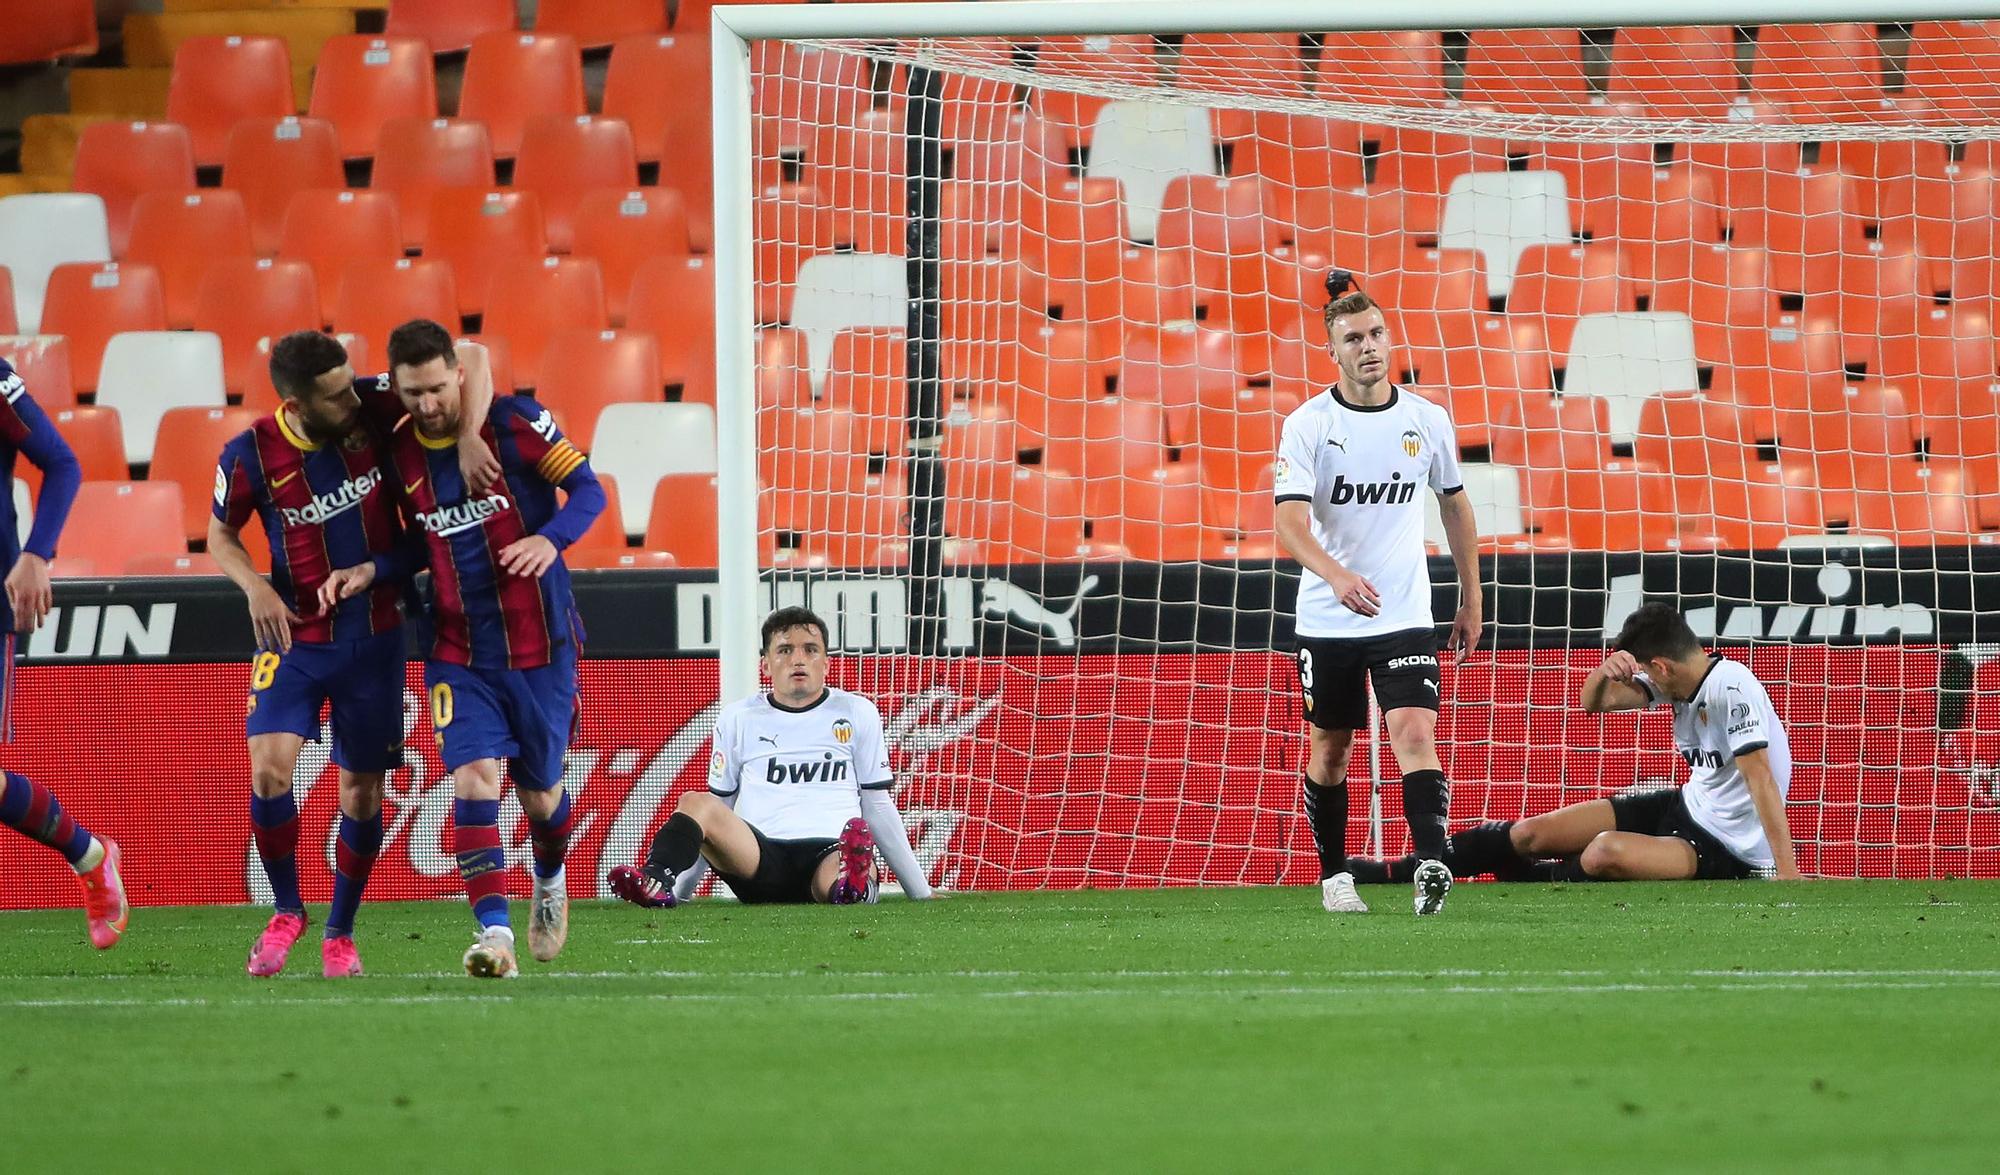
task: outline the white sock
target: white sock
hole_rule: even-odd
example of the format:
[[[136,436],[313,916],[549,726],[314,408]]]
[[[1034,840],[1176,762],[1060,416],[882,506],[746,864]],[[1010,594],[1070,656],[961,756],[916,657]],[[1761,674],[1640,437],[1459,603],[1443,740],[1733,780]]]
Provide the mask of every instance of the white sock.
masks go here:
[[[494,926],[486,927],[482,933],[482,937],[487,934],[498,934],[504,937],[510,948],[514,942],[514,934],[510,925],[496,925]]]
[[[538,875],[534,875],[534,883],[537,893],[550,890],[561,891],[565,889],[565,870],[560,866],[554,875],[545,879]]]
[[[81,860],[71,867],[80,875],[88,872],[98,867],[105,859],[107,852],[102,841],[93,836],[89,847]]]

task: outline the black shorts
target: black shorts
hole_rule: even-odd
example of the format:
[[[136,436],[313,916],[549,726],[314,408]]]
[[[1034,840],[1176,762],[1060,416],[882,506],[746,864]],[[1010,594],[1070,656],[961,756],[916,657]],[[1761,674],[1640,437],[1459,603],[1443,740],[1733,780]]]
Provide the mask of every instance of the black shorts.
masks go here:
[[[740,901],[746,904],[773,903],[809,903],[813,901],[812,881],[819,864],[838,847],[838,839],[831,838],[773,839],[751,826],[759,848],[759,863],[754,876],[741,877],[717,870],[718,875]]]
[[[1755,876],[1759,871],[1733,854],[1728,848],[1695,821],[1687,810],[1681,788],[1676,787],[1616,795],[1610,798],[1617,831],[1680,839],[1693,846],[1697,861],[1695,880],[1734,880]]]
[[[1436,631],[1429,627],[1369,637],[1349,638],[1299,637],[1297,656],[1304,720],[1321,729],[1355,731],[1369,728],[1367,687],[1371,684],[1383,712],[1407,706],[1438,710],[1440,679]]]

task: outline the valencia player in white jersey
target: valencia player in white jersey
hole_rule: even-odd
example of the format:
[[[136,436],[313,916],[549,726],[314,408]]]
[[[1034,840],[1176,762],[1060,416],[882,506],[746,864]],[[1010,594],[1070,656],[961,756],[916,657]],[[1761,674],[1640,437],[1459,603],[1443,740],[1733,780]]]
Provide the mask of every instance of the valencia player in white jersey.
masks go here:
[[[846,904],[876,900],[875,850],[878,845],[909,897],[922,900],[935,896],[913,851],[890,791],[893,783],[880,713],[868,698],[826,685],[828,632],[824,621],[808,609],[793,607],[774,611],[762,625],[763,664],[772,688],[724,707],[716,726],[707,790],[687,793],[652,841],[644,867],[617,866],[607,879],[619,897],[646,906],[670,906],[690,897],[711,865],[741,901]]]
[[[1490,872],[1502,880],[1643,880],[1799,878],[1784,803],[1793,769],[1787,734],[1763,686],[1743,664],[1705,652],[1683,617],[1669,603],[1654,601],[1642,605],[1624,624],[1607,659],[1585,680],[1580,701],[1586,711],[1598,713],[1664,706],[1672,709],[1675,746],[1691,769],[1687,784],[1583,802],[1523,821],[1486,823],[1454,835],[1447,863],[1461,877]],[[1356,862],[1357,872],[1370,879],[1392,880],[1415,864],[1407,858],[1395,863]]]
[[[1420,916],[1441,911],[1452,880],[1444,859],[1449,790],[1435,743],[1440,677],[1424,532],[1425,493],[1436,493],[1459,583],[1460,602],[1448,641],[1460,661],[1480,639],[1482,612],[1474,514],[1462,491],[1454,428],[1444,408],[1390,382],[1391,339],[1382,311],[1363,291],[1346,292],[1348,274],[1329,274],[1325,320],[1340,380],[1285,418],[1275,467],[1276,533],[1281,545],[1303,568],[1297,602],[1298,669],[1310,744],[1303,799],[1320,859],[1323,907],[1334,913],[1366,913],[1349,870],[1345,842],[1348,807],[1346,773],[1355,733],[1369,725],[1368,687],[1375,691],[1401,771],[1404,808],[1417,858],[1414,905]]]

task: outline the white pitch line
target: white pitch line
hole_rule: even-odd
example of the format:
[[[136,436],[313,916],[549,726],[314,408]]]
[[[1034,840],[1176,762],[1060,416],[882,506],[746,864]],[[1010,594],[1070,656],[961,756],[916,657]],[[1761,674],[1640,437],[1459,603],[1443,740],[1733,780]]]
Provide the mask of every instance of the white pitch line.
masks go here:
[[[684,980],[777,981],[817,978],[860,980],[989,980],[1048,978],[1091,981],[1201,979],[1311,979],[1328,977],[1325,972],[1290,969],[1119,969],[1080,971],[1033,971],[1017,969],[964,969],[940,972],[871,970],[857,971],[829,967],[747,971],[717,970],[527,970],[523,977],[577,981]],[[1640,969],[1616,972],[1606,969],[1485,969],[1433,968],[1342,970],[1336,973],[1342,979],[1425,980],[1452,979],[1587,979],[1626,975],[1641,979],[1697,978],[1756,979],[2000,979],[2000,969],[1812,969],[1712,968],[1677,970]],[[0,983],[89,981],[118,982],[219,978],[214,976],[107,973],[97,975],[0,978]],[[445,970],[404,973],[375,972],[377,978],[413,980],[456,980],[463,972]]]

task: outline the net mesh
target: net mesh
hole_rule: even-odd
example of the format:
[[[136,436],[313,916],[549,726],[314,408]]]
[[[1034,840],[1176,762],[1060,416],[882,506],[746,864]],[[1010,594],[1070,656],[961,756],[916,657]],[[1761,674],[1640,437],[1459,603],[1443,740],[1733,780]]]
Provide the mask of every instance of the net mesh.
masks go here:
[[[1489,653],[1446,674],[1440,735],[1458,827],[1679,779],[1665,717],[1582,716],[1575,693],[1617,623],[1645,595],[1680,599],[1700,634],[1750,661],[1789,721],[1798,766],[1789,805],[1804,867],[1829,875],[2000,874],[2000,831],[1980,608],[2000,529],[2000,384],[1993,337],[1993,140],[2000,125],[2000,26],[1960,22],[1926,25],[762,42],[751,53],[761,563],[780,598],[835,612],[837,647],[874,654],[862,673],[876,692],[964,716],[961,743],[904,748],[909,803],[952,831],[931,839],[948,880],[993,886],[1312,880],[1316,866],[1297,802],[1303,743],[1289,642],[1291,586],[1274,539],[1270,471],[1283,416],[1337,378],[1320,318],[1327,269],[1347,268],[1390,314],[1397,380],[1450,409],[1487,562]],[[1400,777],[1380,739],[1350,769],[1354,784]],[[1384,791],[1386,849],[1406,845],[1394,786]],[[1452,580],[1433,508],[1434,578]],[[1364,845],[1368,804],[1356,801],[1351,846]]]

